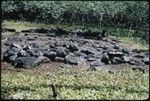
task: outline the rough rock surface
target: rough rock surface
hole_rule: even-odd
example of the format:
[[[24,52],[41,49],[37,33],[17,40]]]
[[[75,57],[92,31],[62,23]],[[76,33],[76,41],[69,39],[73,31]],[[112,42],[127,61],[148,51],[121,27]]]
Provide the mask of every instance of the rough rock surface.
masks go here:
[[[110,39],[102,39],[104,38],[97,39],[97,36],[100,36],[101,32],[97,32],[87,31],[77,30],[70,32],[63,29],[58,28],[56,29],[36,29],[22,30],[22,33],[18,35],[15,34],[8,37],[2,42],[2,50],[1,59],[2,61],[6,61],[13,64],[16,67],[22,67],[27,68],[34,67],[40,64],[52,61],[61,62],[68,64],[76,65],[85,64],[89,65],[92,67],[107,65],[116,64],[129,63],[127,64],[138,66],[142,66],[149,65],[149,53],[142,50],[143,51],[133,50],[129,49],[126,47],[121,46]],[[28,34],[33,32],[40,33],[46,33],[46,34],[42,34],[42,37],[37,34]],[[53,36],[47,36],[48,33],[50,35],[52,32]],[[27,35],[21,34],[25,32]],[[91,34],[93,34],[91,39]],[[85,36],[86,38],[82,37]]]

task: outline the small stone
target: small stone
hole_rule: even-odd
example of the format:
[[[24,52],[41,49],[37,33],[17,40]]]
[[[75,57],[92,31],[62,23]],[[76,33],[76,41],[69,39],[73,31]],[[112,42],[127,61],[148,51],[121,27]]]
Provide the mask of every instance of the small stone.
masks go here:
[[[150,64],[149,59],[150,58],[146,57],[142,60],[145,64]]]

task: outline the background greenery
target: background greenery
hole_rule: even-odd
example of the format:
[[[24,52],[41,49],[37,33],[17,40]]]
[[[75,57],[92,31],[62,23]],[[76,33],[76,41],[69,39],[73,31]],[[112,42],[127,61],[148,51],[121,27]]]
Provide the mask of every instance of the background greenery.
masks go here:
[[[94,26],[101,28],[105,28],[115,32],[117,36],[123,36],[136,37],[140,38],[148,43],[149,41],[149,32],[148,34],[149,28],[149,2],[145,1],[3,1],[2,4],[2,15],[3,19],[23,20],[24,21],[42,22],[46,23],[63,24],[75,25]],[[122,29],[119,33],[117,28],[122,28]],[[126,33],[124,31],[125,28]]]

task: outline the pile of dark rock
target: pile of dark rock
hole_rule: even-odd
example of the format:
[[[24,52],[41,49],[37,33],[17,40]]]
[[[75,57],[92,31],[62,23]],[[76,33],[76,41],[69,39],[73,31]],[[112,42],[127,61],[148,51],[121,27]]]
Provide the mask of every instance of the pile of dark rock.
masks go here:
[[[131,50],[125,47],[121,46],[115,42],[106,38],[97,40],[91,39],[87,39],[76,37],[69,37],[69,35],[75,34],[78,36],[87,36],[87,35],[91,36],[91,33],[95,33],[93,37],[95,37],[100,36],[100,32],[86,32],[78,30],[70,32],[66,31],[67,30],[60,29],[56,28],[58,29],[44,30],[46,29],[26,30],[22,30],[19,35],[15,35],[15,34],[5,39],[3,43],[2,48],[1,60],[6,61],[10,63],[16,67],[31,68],[43,63],[48,63],[52,61],[58,62],[62,62],[66,64],[77,65],[83,64],[90,65],[90,67],[94,67],[106,65],[117,64],[127,63],[132,65],[141,66],[149,65],[149,52],[147,51]],[[26,33],[30,33],[33,32],[47,33],[44,37],[36,35],[30,35]],[[68,35],[68,37],[56,37],[60,35]],[[53,33],[53,37],[51,36]]]

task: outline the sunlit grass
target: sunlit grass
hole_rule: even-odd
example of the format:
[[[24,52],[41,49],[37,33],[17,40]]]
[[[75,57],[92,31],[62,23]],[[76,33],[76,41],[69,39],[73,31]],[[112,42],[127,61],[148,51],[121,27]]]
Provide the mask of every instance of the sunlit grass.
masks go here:
[[[96,71],[82,70],[74,69],[70,68],[72,69],[63,69],[59,71],[55,72],[46,72],[46,71],[36,74],[38,73],[33,72],[33,73],[29,70],[24,70],[20,72],[14,71],[3,70],[1,76],[1,93],[2,98],[9,99],[13,94],[20,93],[24,96],[25,99],[54,99],[52,91],[50,84],[57,84],[58,86],[58,91],[60,95],[56,98],[65,99],[147,99],[149,96],[149,74],[147,73],[143,74],[142,72],[138,71],[134,71],[130,69],[125,69],[121,71],[114,71],[114,74],[110,74],[107,70]]]

